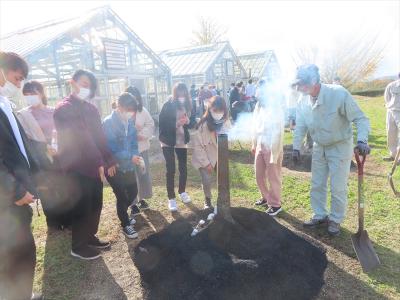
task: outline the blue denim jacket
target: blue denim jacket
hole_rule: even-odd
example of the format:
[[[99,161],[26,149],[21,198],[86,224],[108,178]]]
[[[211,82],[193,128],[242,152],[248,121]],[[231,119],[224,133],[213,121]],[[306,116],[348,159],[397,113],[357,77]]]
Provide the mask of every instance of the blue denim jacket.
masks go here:
[[[124,172],[131,171],[135,170],[135,166],[132,162],[132,157],[139,154],[138,149],[137,134],[134,122],[131,118],[128,122],[128,129],[126,133],[125,127],[117,111],[113,111],[112,113],[103,120],[103,128],[107,139],[107,143],[110,150],[114,156],[117,161],[119,166],[117,170]]]

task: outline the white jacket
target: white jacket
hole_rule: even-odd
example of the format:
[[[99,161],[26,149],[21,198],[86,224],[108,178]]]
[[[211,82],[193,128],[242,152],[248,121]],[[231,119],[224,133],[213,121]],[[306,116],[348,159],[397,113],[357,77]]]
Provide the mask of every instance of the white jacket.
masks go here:
[[[137,131],[138,139],[138,148],[140,154],[144,151],[149,150],[150,146],[150,139],[152,138],[154,131],[154,121],[150,114],[144,106],[141,112],[138,111],[136,114],[135,126]],[[144,140],[139,140],[139,136],[145,137],[144,138]]]
[[[267,149],[271,151],[270,163],[274,163],[276,164],[283,150],[284,130],[284,107],[278,102],[264,107],[257,103],[253,113],[253,143],[252,147],[257,150],[263,149]]]
[[[392,82],[386,87],[384,97],[385,101],[385,105],[388,110],[395,110],[400,111],[400,79],[393,82]]]

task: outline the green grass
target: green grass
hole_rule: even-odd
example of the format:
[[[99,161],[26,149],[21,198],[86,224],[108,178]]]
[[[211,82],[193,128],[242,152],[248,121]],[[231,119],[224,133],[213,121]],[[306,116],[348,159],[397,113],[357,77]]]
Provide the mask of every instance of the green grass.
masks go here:
[[[324,231],[306,231],[305,233],[321,241],[328,249],[327,253],[330,263],[327,275],[327,289],[320,298],[333,299],[345,298],[352,299],[400,299],[400,200],[393,195],[387,182],[386,176],[390,168],[390,163],[382,162],[381,158],[386,155],[385,110],[382,97],[373,98],[357,97],[359,103],[363,110],[370,118],[372,130],[370,137],[370,144],[373,150],[366,163],[365,191],[366,205],[366,228],[382,263],[378,269],[368,275],[362,272],[352,248],[350,236],[357,230],[357,173],[352,173],[349,182],[349,196],[348,215],[344,223],[341,236],[333,239],[328,237]],[[49,299],[80,299],[82,292],[93,287],[96,283],[88,283],[87,278],[91,271],[91,266],[69,257],[70,239],[66,233],[46,235],[46,228],[43,216],[34,218],[34,233],[38,247],[37,254],[38,258],[35,282],[35,290],[42,290]],[[236,143],[232,143],[230,147],[231,157],[230,167],[231,201],[233,206],[253,207],[253,202],[260,197],[255,181],[252,160],[249,153],[249,145]],[[283,185],[283,204],[285,211],[279,221],[293,229],[303,231],[300,225],[302,220],[310,217],[312,213],[309,202],[310,174],[284,170]],[[164,167],[162,163],[152,164],[152,171],[154,187],[154,196],[151,202],[151,208],[159,211],[169,223],[172,219],[166,209],[166,193],[164,185]],[[118,224],[112,203],[116,200],[107,186],[104,190],[105,205],[99,235],[104,238],[114,239],[118,232]],[[199,174],[190,165],[188,175],[188,190],[194,201],[194,206],[201,207],[203,199]],[[291,133],[285,133],[285,144],[291,144]],[[400,185],[399,171],[395,178]],[[216,192],[214,188],[213,193],[215,198]]]

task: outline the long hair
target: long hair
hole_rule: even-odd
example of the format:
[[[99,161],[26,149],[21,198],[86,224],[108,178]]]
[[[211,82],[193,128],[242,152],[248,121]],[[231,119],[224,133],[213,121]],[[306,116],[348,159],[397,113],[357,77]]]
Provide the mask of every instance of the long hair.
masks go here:
[[[219,96],[214,96],[208,100],[207,108],[204,114],[199,122],[196,127],[198,129],[203,123],[207,123],[207,126],[210,131],[215,131],[217,126],[210,112],[211,108],[219,111],[223,111],[224,113],[222,120],[226,121],[228,117],[228,111],[225,99],[223,97]]]
[[[186,110],[186,112],[190,114],[192,109],[192,102],[189,93],[188,89],[185,83],[181,82],[179,82],[174,85],[172,97],[174,101],[178,102],[180,104],[178,100],[178,94],[181,93],[184,95],[185,99],[185,101],[183,105]]]

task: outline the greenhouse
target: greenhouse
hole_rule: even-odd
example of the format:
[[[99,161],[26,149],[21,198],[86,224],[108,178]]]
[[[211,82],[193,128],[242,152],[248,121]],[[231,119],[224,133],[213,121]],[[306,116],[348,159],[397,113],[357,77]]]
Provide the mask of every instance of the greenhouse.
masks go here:
[[[243,54],[238,56],[248,76],[248,78],[252,78],[257,80],[263,77],[267,77],[268,78],[276,76],[280,74],[281,70],[275,54],[273,50],[268,50],[266,51],[250,53]]]
[[[29,62],[31,70],[28,79],[38,80],[45,85],[50,102],[54,104],[69,93],[69,86],[68,82],[74,71],[80,68],[85,68],[93,71],[100,82],[95,101],[103,115],[111,111],[111,104],[122,91],[129,85],[135,85],[141,91],[146,106],[152,114],[157,114],[171,90],[171,73],[169,68],[115,13],[110,7],[106,6],[92,10],[82,16],[59,21],[49,22],[12,33],[0,39],[0,48],[4,51],[10,51],[18,53]],[[22,105],[21,101],[17,101],[18,106]]]
[[[197,87],[205,82],[216,84],[218,90],[227,90],[232,82],[240,80],[246,76],[246,72],[231,46],[229,42],[221,42],[213,44],[176,49],[174,50],[166,50],[160,53],[160,56],[171,69],[172,77],[173,82],[184,81],[187,85],[196,84]]]

